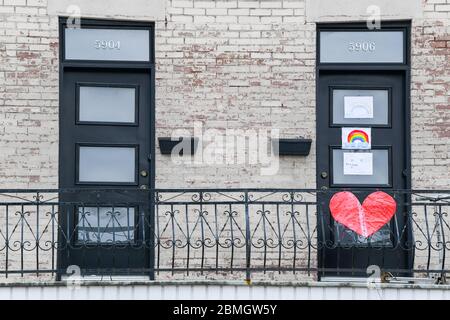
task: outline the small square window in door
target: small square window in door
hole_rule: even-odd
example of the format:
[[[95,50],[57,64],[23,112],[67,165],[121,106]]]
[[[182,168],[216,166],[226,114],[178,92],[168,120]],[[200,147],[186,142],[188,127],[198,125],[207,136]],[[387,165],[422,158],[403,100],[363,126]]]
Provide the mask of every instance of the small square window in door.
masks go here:
[[[391,235],[390,224],[387,224],[368,238],[362,236],[347,228],[343,225],[335,221],[334,229],[335,241],[337,244],[345,246],[375,246],[392,246]]]
[[[390,125],[390,89],[344,89],[332,88],[332,93],[331,97],[332,101],[331,106],[332,113],[331,111],[332,126],[383,126],[385,127]]]
[[[332,186],[339,186],[343,187],[352,186],[388,187],[392,185],[391,180],[390,167],[391,169],[391,159],[390,148],[382,148],[360,151],[348,150],[344,150],[333,147],[331,150],[332,159],[331,163],[332,167]]]
[[[77,236],[78,242],[89,243],[115,243],[132,242],[135,237],[135,207],[85,207],[78,207]]]
[[[136,164],[137,154],[137,147],[117,146],[106,146],[94,145],[90,146],[84,145],[78,145],[78,183],[96,184],[100,185],[105,184],[137,184]]]
[[[136,125],[138,112],[138,86],[130,86],[110,84],[77,84],[77,124],[111,124]]]

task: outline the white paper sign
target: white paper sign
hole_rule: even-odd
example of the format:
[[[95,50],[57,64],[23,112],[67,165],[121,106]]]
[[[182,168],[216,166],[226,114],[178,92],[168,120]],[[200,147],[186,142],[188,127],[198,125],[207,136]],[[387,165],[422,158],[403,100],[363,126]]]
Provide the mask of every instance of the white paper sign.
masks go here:
[[[373,96],[344,96],[344,118],[349,119],[371,119],[374,117],[373,110]]]
[[[362,153],[356,152],[350,153],[343,153],[343,171],[344,175],[373,175],[373,154],[366,152]]]
[[[371,128],[348,128],[344,127],[342,130],[342,149],[371,149]]]

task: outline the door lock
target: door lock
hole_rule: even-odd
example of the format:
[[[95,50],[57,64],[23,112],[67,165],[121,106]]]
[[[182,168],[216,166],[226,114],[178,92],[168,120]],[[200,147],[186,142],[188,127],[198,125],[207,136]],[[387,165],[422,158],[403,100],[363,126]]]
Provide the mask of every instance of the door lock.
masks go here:
[[[321,177],[322,179],[326,179],[328,177],[328,173],[324,171],[322,172],[321,173]]]
[[[143,169],[140,173],[141,176],[143,177],[147,177],[148,175],[148,171],[144,170]]]

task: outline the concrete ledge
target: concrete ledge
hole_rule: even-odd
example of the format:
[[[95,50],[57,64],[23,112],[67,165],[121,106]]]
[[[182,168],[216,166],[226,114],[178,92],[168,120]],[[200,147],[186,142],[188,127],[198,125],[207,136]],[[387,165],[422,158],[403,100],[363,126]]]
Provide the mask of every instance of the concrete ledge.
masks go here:
[[[249,285],[242,281],[135,281],[129,282],[121,281],[67,282],[44,281],[42,282],[24,282],[4,283],[0,284],[0,300],[32,299],[37,300],[123,300],[161,300],[165,299],[178,300],[296,300],[342,300],[413,300],[417,299],[438,300],[445,300],[450,299],[450,286],[446,285],[392,284],[381,284],[371,287],[361,283],[286,282],[266,281],[259,281]]]
[[[156,0],[70,0],[48,0],[47,11],[49,15],[73,16],[102,18],[115,19],[139,19],[153,21],[165,19],[166,1]]]
[[[226,280],[217,281],[213,280],[166,280],[160,281],[156,280],[152,281],[148,280],[142,281],[143,280],[131,281],[119,280],[115,281],[107,280],[72,280],[68,281],[37,281],[33,282],[27,281],[9,282],[0,283],[0,288],[11,287],[66,287],[71,285],[75,285],[85,287],[90,287],[94,286],[98,287],[133,286],[222,286],[255,287],[290,287],[345,288],[368,288],[367,284],[363,282],[329,282],[307,281],[303,282],[299,281],[254,281],[249,284],[244,281]],[[423,284],[389,283],[380,283],[375,286],[382,289],[414,289],[437,290],[450,290],[450,285]]]
[[[374,11],[368,12],[368,8],[376,8],[370,6],[377,6],[379,9],[381,20],[405,20],[422,18],[423,13],[422,0],[333,0],[306,0],[306,22],[338,22],[365,21],[374,14]]]
[[[146,283],[107,283],[63,284],[42,286],[38,285],[34,286],[0,287],[0,300],[32,299],[37,300],[123,300],[162,300],[166,299],[175,300],[179,299],[186,300],[291,300],[299,299],[304,300],[411,300],[419,299],[436,300],[445,300],[450,299],[450,291],[447,286],[443,287],[433,287],[433,289],[419,288],[404,288],[398,286],[386,288],[385,286],[371,288],[353,285],[339,286],[339,284],[302,285],[298,283],[294,285],[272,283],[252,285],[247,285],[240,283],[225,282],[221,284],[216,282],[206,282],[202,284],[198,282],[148,282]]]

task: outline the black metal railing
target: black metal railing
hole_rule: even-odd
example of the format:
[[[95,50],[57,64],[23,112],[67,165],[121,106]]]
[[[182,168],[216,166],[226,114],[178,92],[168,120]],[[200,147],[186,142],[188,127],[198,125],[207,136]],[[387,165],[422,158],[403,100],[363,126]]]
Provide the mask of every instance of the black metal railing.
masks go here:
[[[414,190],[387,191],[397,203],[397,212],[387,225],[368,238],[359,235],[331,219],[328,207],[330,198],[335,191],[323,190],[254,189],[138,190],[127,189],[17,190],[0,190],[0,275],[5,279],[20,277],[33,278],[62,278],[75,267],[84,275],[143,275],[158,279],[191,279],[196,278],[219,279],[315,279],[326,276],[359,276],[376,266],[384,273],[396,277],[435,277],[442,280],[450,270],[448,252],[450,248],[450,222],[448,216],[450,204],[450,190]],[[362,199],[368,194],[366,190],[350,190]]]

